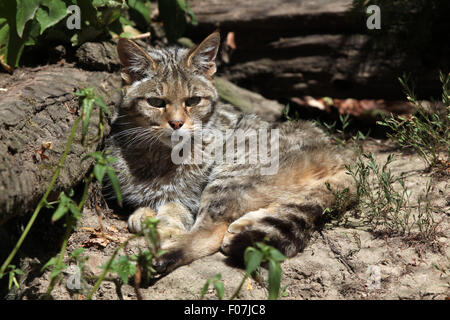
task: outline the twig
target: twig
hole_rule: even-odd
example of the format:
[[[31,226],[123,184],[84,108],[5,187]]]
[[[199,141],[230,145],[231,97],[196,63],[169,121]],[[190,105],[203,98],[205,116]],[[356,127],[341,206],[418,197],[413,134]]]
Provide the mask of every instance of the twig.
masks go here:
[[[135,40],[148,38],[151,37],[151,33],[149,32],[141,34],[134,36],[132,36],[131,39]]]
[[[96,200],[94,207],[97,214],[99,226],[100,227],[100,231],[102,235],[104,234],[104,230],[102,222],[102,211],[97,202]]]
[[[331,250],[334,254],[337,259],[345,266],[350,273],[355,274],[356,274],[354,269],[347,260],[341,253],[322,232],[320,232],[320,234],[324,240],[328,245]]]

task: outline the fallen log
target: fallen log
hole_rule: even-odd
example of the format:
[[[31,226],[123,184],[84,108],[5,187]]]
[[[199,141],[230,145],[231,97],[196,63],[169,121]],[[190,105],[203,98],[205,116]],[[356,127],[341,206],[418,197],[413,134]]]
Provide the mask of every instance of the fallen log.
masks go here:
[[[106,72],[91,72],[78,69],[73,66],[50,65],[33,69],[27,68],[17,69],[13,75],[0,74],[0,145],[0,225],[15,215],[27,213],[33,209],[42,196],[55,170],[66,145],[73,124],[79,114],[77,97],[73,94],[78,88],[95,87],[111,108],[120,101],[121,96],[120,92],[121,80],[119,75]],[[76,136],[70,152],[58,178],[52,197],[56,198],[61,190],[66,190],[78,184],[90,168],[90,161],[81,162],[82,156],[97,149],[101,141],[92,141],[97,133],[93,123],[98,123],[98,114],[94,111],[91,120],[91,129],[87,139],[89,143],[84,147],[80,142],[80,131]]]
[[[409,52],[386,52],[383,46],[367,35],[366,15],[350,13],[352,0],[329,0],[309,1],[269,0],[263,1],[251,0],[243,2],[236,0],[192,0],[191,5],[199,24],[190,27],[187,36],[197,41],[218,28],[224,38],[222,56],[224,62],[219,70],[221,75],[239,86],[262,94],[266,97],[287,103],[291,98],[304,96],[364,99],[377,99],[381,98],[391,100],[404,99],[403,91],[397,79],[405,72],[414,73],[418,94],[426,98],[440,95],[439,70],[448,70],[448,55],[437,55],[430,65],[413,50]]]

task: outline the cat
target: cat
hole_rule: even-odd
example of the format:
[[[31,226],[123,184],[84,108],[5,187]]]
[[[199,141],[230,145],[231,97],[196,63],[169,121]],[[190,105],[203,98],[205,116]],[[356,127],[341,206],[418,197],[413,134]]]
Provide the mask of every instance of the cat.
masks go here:
[[[145,217],[156,217],[159,221],[158,228],[165,252],[154,265],[158,272],[165,274],[178,267],[221,250],[225,255],[241,258],[246,247],[265,240],[288,257],[292,257],[305,248],[311,233],[320,225],[324,209],[333,206],[336,197],[328,189],[353,191],[352,179],[345,172],[345,157],[338,152],[323,132],[309,121],[267,122],[254,115],[246,114],[219,100],[214,81],[216,70],[215,60],[220,44],[220,35],[215,31],[193,49],[173,47],[145,50],[132,40],[120,39],[117,48],[122,67],[122,76],[126,85],[126,91],[112,126],[112,133],[107,143],[107,149],[117,160],[114,164],[121,186],[124,201],[137,209],[128,218],[129,231],[140,232]],[[174,137],[193,137],[201,132],[203,139],[196,145],[181,143],[183,150],[177,156],[194,153],[205,155],[199,163],[183,160],[177,164],[174,160]],[[212,144],[235,152],[225,162],[220,151],[213,158],[205,152]],[[237,145],[226,143],[248,133],[242,154],[238,152]],[[263,161],[259,152],[266,148],[273,162]],[[261,137],[265,131],[267,140],[252,139],[255,133]],[[258,149],[252,149],[252,141],[258,144]]]

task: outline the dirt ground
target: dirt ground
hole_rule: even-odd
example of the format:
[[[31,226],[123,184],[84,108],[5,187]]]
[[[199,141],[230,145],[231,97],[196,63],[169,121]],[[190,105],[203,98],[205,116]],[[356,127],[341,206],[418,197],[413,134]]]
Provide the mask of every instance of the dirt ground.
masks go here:
[[[448,299],[450,295],[449,224],[449,214],[450,196],[448,178],[435,179],[432,191],[434,218],[441,222],[439,226],[439,234],[433,242],[424,243],[401,237],[376,235],[365,226],[355,223],[353,227],[338,225],[328,225],[321,231],[314,234],[308,247],[295,257],[282,262],[282,277],[283,299]],[[89,257],[86,263],[79,292],[68,290],[68,284],[74,268],[70,267],[63,279],[52,292],[53,299],[82,299],[94,282],[87,279],[86,275],[99,275],[103,271],[98,267],[106,262],[120,242],[131,236],[127,230],[126,219],[110,213],[105,213],[102,222],[106,237],[97,237],[96,232],[100,228],[98,216],[93,210],[86,209],[76,232],[71,235],[68,249],[69,253],[81,246],[85,247],[85,255]],[[143,299],[199,299],[201,290],[206,280],[220,273],[225,284],[225,297],[229,298],[238,286],[244,274],[243,270],[227,263],[226,257],[219,252],[177,269],[149,286],[139,288]],[[373,152],[378,161],[384,161],[390,153],[394,153],[397,159],[390,168],[395,175],[405,175],[408,189],[412,191],[412,199],[425,192],[426,184],[431,174],[424,171],[425,165],[422,160],[413,154],[403,154],[388,147],[385,141],[371,140],[365,144],[365,150]],[[92,299],[102,300],[117,299],[132,300],[138,298],[131,283],[118,287],[114,282],[104,281]],[[45,292],[49,283],[49,271],[42,273],[31,273],[23,283],[21,299],[35,299],[41,297]],[[268,299],[267,287],[249,278],[243,287],[237,299]],[[204,299],[217,299],[215,292],[211,287]],[[128,253],[137,252],[137,242],[127,246]],[[267,271],[263,269],[262,275],[267,277]],[[67,257],[66,264],[71,264]]]

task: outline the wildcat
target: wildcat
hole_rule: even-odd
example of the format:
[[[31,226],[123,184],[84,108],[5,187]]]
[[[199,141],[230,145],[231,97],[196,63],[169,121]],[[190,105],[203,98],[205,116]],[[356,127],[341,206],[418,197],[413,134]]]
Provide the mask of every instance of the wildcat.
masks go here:
[[[162,273],[167,273],[178,267],[220,250],[230,256],[241,257],[246,247],[264,239],[290,258],[303,250],[311,233],[320,223],[324,208],[333,206],[335,198],[326,185],[334,189],[353,189],[350,177],[345,174],[344,158],[329,142],[327,136],[310,122],[302,121],[279,123],[269,123],[253,115],[244,114],[233,107],[219,101],[213,78],[216,71],[215,60],[220,42],[220,33],[214,32],[196,47],[192,49],[174,47],[145,50],[129,39],[120,39],[117,47],[127,91],[119,108],[107,146],[112,155],[118,158],[115,165],[125,201],[138,209],[128,218],[129,231],[136,232],[142,230],[141,222],[147,217],[155,217],[160,220],[158,227],[162,240],[162,246],[167,252],[159,258],[155,267]],[[182,162],[174,164],[173,157],[174,144],[172,138],[175,134],[187,136],[203,133],[205,137],[199,145],[182,150],[203,153],[212,142],[225,144],[224,140],[217,140],[212,132],[227,132],[269,132],[264,143],[259,140],[258,150],[265,143],[271,154],[278,156],[276,170],[269,174],[262,174],[265,164],[261,161],[250,163],[250,159],[255,160],[255,154],[245,148],[242,161],[217,161],[218,158],[205,157],[201,163]],[[250,147],[250,138],[244,145]]]

